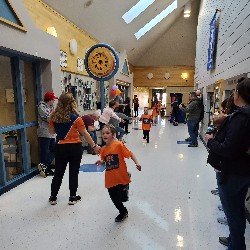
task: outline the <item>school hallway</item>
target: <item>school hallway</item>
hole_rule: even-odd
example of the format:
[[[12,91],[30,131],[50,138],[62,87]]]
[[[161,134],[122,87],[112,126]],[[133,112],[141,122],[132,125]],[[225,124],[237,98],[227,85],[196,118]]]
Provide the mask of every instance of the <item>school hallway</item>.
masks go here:
[[[227,248],[218,242],[218,236],[228,236],[228,227],[217,223],[217,218],[225,215],[217,209],[220,204],[219,197],[211,194],[211,190],[216,188],[215,171],[206,163],[207,151],[200,139],[198,148],[188,148],[186,144],[177,144],[177,140],[182,141],[188,137],[186,125],[181,124],[177,127],[172,126],[167,118],[161,120],[157,126],[153,126],[150,133],[150,144],[145,143],[139,123],[134,122],[129,127],[130,134],[126,136],[127,141],[126,146],[134,153],[142,167],[142,171],[138,172],[131,158],[127,160],[128,169],[132,175],[132,181],[130,185],[130,198],[126,205],[129,215],[125,221],[117,224],[114,220],[118,213],[104,187],[104,172],[80,172],[78,193],[83,199],[72,207],[68,205],[69,192],[68,187],[68,172],[67,170],[58,197],[58,203],[54,206],[49,204],[51,177],[43,178],[39,175],[4,194],[0,198],[0,218],[1,222],[0,233],[0,249],[17,250],[62,250],[66,249],[101,250],[176,250],[223,250]],[[99,157],[83,153],[82,164],[93,164]],[[250,249],[250,227],[247,222],[246,236],[247,242],[247,249]]]

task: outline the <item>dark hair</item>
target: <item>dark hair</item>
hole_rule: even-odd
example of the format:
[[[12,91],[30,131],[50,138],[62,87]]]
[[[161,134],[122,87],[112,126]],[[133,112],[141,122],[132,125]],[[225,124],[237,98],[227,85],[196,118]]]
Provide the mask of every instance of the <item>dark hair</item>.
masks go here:
[[[105,124],[102,129],[102,130],[105,129],[105,128],[110,130],[112,135],[116,134],[116,130],[114,126],[111,124]]]
[[[238,80],[238,84],[236,86],[236,91],[238,91],[238,93],[244,101],[248,104],[250,104],[250,80],[249,78],[245,78],[243,77]]]
[[[116,101],[115,100],[111,100],[109,103],[109,107],[113,107],[116,103]]]
[[[237,107],[234,103],[234,94],[232,93],[229,97],[228,99],[227,97],[227,102],[225,108],[225,112],[226,114],[230,114],[234,112],[234,111]]]
[[[124,107],[125,109],[124,105],[119,105],[117,110],[119,111],[117,112],[124,113]]]
[[[190,92],[190,96],[193,97],[197,97],[196,94],[196,92]]]
[[[226,105],[228,101],[228,98],[226,98],[223,102],[222,100],[221,106],[224,111],[226,109]]]

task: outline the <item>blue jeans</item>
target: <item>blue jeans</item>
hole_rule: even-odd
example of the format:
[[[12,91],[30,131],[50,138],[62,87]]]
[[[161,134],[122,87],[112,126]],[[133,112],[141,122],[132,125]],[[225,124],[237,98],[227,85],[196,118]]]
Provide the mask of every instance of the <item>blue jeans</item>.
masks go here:
[[[118,126],[116,128],[117,139],[119,140],[122,139],[123,136],[125,132],[124,129]]]
[[[49,167],[54,159],[55,157],[54,153],[55,147],[55,138],[51,138],[39,137],[40,145],[40,158],[41,158],[40,162],[45,165]]]
[[[248,190],[250,186],[250,176],[245,176],[225,174],[221,172],[217,172],[216,175],[219,193],[219,194],[224,211],[227,218],[230,234],[230,244],[228,250],[246,250],[245,239],[246,218],[245,215],[245,201]]]
[[[197,137],[198,137],[197,132],[197,126],[199,122],[195,120],[188,120],[187,123],[188,128],[188,132],[190,136],[192,142],[190,143],[194,144],[198,144]]]
[[[95,129],[94,131],[88,131],[88,132],[90,135],[95,144],[97,143],[97,137]]]

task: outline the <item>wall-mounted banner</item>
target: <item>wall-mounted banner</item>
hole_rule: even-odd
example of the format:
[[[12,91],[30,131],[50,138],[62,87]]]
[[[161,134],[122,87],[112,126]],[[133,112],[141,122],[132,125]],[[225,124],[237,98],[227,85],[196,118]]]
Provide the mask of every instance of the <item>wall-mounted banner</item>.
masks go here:
[[[209,41],[208,54],[207,71],[209,71],[214,68],[215,51],[216,33],[216,13],[217,13],[216,11],[213,17],[211,22],[210,23],[210,34]]]

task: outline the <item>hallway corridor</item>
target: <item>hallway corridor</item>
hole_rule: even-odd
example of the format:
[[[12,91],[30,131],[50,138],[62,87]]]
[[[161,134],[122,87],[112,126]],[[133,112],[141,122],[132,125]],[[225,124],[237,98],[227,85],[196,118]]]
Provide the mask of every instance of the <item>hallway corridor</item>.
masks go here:
[[[211,194],[211,189],[216,189],[215,171],[206,163],[207,155],[206,149],[199,139],[199,148],[188,148],[186,144],[177,144],[177,140],[182,141],[188,137],[186,125],[181,124],[177,127],[172,126],[167,119],[162,119],[158,125],[152,127],[150,134],[150,141],[148,145],[142,138],[142,131],[133,128],[140,128],[140,124],[134,123],[128,127],[131,133],[127,135],[127,147],[134,153],[142,167],[142,172],[137,171],[132,159],[127,160],[128,168],[132,175],[132,181],[130,185],[130,199],[126,204],[130,216],[123,223],[115,223],[114,219],[118,214],[110,199],[107,191],[104,187],[104,172],[80,172],[78,194],[82,196],[82,201],[73,206],[68,206],[68,170],[64,178],[62,186],[58,196],[58,204],[52,207],[49,203],[51,176],[43,180],[39,175],[5,194],[0,197],[0,249],[17,250],[62,250],[66,249],[99,250],[182,250],[223,250],[227,248],[218,242],[218,236],[228,236],[228,227],[217,223],[217,218],[225,215],[217,208],[220,204],[219,197]],[[98,156],[83,154],[82,164],[93,163],[97,160]],[[250,249],[250,227],[247,222],[246,236],[248,249]]]

